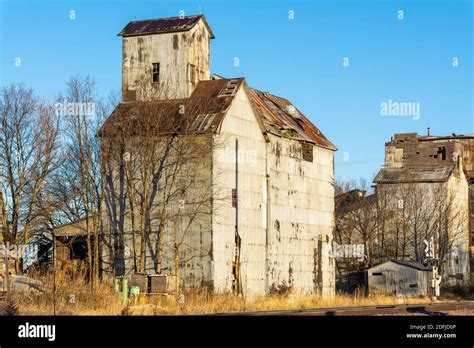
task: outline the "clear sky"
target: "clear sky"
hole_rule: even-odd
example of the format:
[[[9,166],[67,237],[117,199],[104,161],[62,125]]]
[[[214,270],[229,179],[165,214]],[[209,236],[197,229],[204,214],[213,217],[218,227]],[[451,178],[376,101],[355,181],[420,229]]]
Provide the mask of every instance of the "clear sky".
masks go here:
[[[284,1],[280,0],[266,1],[221,0],[217,1],[150,1],[75,0],[51,1],[0,0],[0,85],[21,81],[40,95],[53,98],[64,86],[69,77],[76,74],[90,75],[97,81],[99,94],[106,95],[111,90],[121,89],[121,39],[116,35],[129,21],[178,15],[181,10],[187,15],[203,13],[217,38],[211,42],[211,71],[226,77],[245,77],[251,86],[289,99],[318,126],[339,149],[336,155],[336,177],[340,179],[370,178],[383,164],[384,144],[394,133],[409,132],[425,133],[430,125],[432,134],[439,135],[474,133],[473,98],[473,38],[474,24],[472,0],[347,1]],[[381,116],[381,103],[389,102],[413,102],[420,107],[419,116]],[[239,58],[240,66],[234,66],[234,58]]]

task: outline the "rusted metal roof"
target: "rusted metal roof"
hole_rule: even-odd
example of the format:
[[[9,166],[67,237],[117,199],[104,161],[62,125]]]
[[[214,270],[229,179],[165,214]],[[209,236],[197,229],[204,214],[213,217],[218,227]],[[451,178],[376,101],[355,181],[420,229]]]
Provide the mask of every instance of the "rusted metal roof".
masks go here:
[[[136,21],[132,21],[127,24],[118,35],[124,37],[164,33],[181,32],[187,31],[191,29],[202,19],[210,33],[211,39],[215,38],[213,33],[203,15],[196,15],[192,16],[175,17],[144,20]]]
[[[118,105],[99,132],[98,136],[106,136],[118,131],[125,131],[131,135],[140,133],[145,130],[162,135],[172,133],[202,133],[219,131],[225,115],[239,89],[243,84],[247,89],[244,78],[219,78],[199,82],[190,98],[182,99],[147,102],[129,102]],[[262,121],[263,131],[279,136],[310,143],[333,150],[337,150],[335,146],[298,110],[287,100],[273,95],[249,88],[250,96],[256,109],[257,115]]]
[[[455,164],[451,165],[434,167],[412,168],[385,168],[381,169],[373,181],[378,184],[401,183],[410,183],[433,182],[444,182],[448,180],[455,167]]]
[[[264,92],[254,89],[250,89],[253,100],[257,108],[261,115],[267,132],[280,136],[297,140],[313,143],[318,146],[332,150],[338,150],[312,122],[295,107],[289,100]]]
[[[242,84],[243,78],[237,79],[201,81],[193,92],[190,98],[147,102],[129,102],[119,104],[99,131],[98,136],[112,136],[118,132],[130,135],[137,135],[146,132],[157,135],[163,135],[176,133],[185,134],[201,134],[209,132],[217,132],[238,88]],[[236,85],[235,91],[228,95],[221,96],[220,93],[223,89],[227,89],[230,82]]]
[[[211,130],[215,132],[221,123],[226,111],[232,102],[232,97],[218,98],[190,98],[167,101],[145,102],[136,102],[119,104],[100,130],[98,136],[111,136],[115,135],[119,132],[128,135],[152,134],[157,135],[176,134],[174,133],[189,134],[205,133]]]

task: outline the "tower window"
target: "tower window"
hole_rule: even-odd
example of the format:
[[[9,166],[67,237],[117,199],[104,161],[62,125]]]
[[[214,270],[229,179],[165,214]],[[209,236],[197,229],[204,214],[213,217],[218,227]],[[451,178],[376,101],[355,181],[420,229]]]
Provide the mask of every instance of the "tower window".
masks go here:
[[[159,83],[159,72],[160,64],[158,63],[152,63],[152,82],[155,83]]]

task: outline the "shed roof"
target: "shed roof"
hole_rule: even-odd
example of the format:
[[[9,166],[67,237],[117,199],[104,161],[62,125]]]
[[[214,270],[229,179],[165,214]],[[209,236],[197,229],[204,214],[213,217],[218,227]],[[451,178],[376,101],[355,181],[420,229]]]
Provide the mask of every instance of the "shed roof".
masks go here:
[[[449,165],[434,167],[408,168],[385,168],[381,169],[374,179],[374,182],[378,184],[403,183],[411,183],[434,182],[443,182],[447,181],[455,168],[455,164]]]
[[[54,230],[54,236],[57,237],[68,237],[82,235],[87,235],[86,226],[86,219],[84,218],[78,220],[66,223],[63,224],[55,227]]]
[[[199,134],[219,131],[225,115],[240,87],[246,88],[252,101],[265,132],[300,141],[313,143],[318,146],[332,150],[337,149],[313,123],[298,110],[287,100],[259,90],[248,88],[244,78],[217,78],[212,80],[200,81],[189,99],[160,100],[148,102],[128,102],[119,104],[99,131],[98,136],[107,136],[112,135],[116,132],[125,130],[130,135],[136,135],[145,131],[163,135],[175,133],[186,134]]]
[[[412,261],[398,260],[392,259],[391,262],[401,265],[419,270],[426,271],[430,271],[432,270],[431,267],[425,266],[422,264],[418,262]]]
[[[175,17],[153,19],[136,21],[131,21],[117,34],[124,37],[155,34],[178,32],[183,32],[191,29],[202,19],[210,33],[211,39],[215,38],[213,33],[203,15],[195,15],[191,16]]]
[[[424,265],[418,262],[413,261],[401,260],[392,259],[392,260],[379,264],[369,268],[370,270],[377,269],[384,265],[391,263],[393,263],[406,267],[412,268],[417,270],[426,271],[430,271],[433,269],[432,268],[428,266],[424,266]]]

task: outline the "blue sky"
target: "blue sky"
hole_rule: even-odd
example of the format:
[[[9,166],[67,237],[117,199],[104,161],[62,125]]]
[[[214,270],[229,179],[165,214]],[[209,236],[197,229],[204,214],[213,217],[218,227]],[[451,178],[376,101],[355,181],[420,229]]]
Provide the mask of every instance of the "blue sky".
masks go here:
[[[77,74],[90,75],[96,80],[99,94],[105,95],[111,90],[121,88],[121,39],[115,35],[131,20],[176,16],[181,9],[188,15],[200,13],[205,15],[216,36],[211,45],[211,71],[227,77],[245,77],[251,86],[289,99],[318,126],[339,149],[336,155],[336,178],[343,179],[370,178],[383,164],[384,144],[394,133],[409,132],[425,133],[428,125],[435,135],[474,133],[473,100],[473,2],[468,0],[352,1],[276,1],[201,1],[197,0],[181,1],[99,1],[79,0],[50,1],[0,0],[0,85],[19,81],[33,88],[39,95],[53,98],[65,85],[70,76]],[[420,117],[395,116],[380,116],[380,104],[388,101],[420,103]],[[234,67],[234,57],[239,57],[240,67]],[[349,66],[343,66],[344,58],[349,58]],[[75,19],[70,19],[70,10],[75,11]],[[21,66],[16,66],[17,58],[21,58]],[[453,66],[453,59],[457,59],[458,66]],[[291,10],[295,18],[288,18]]]

